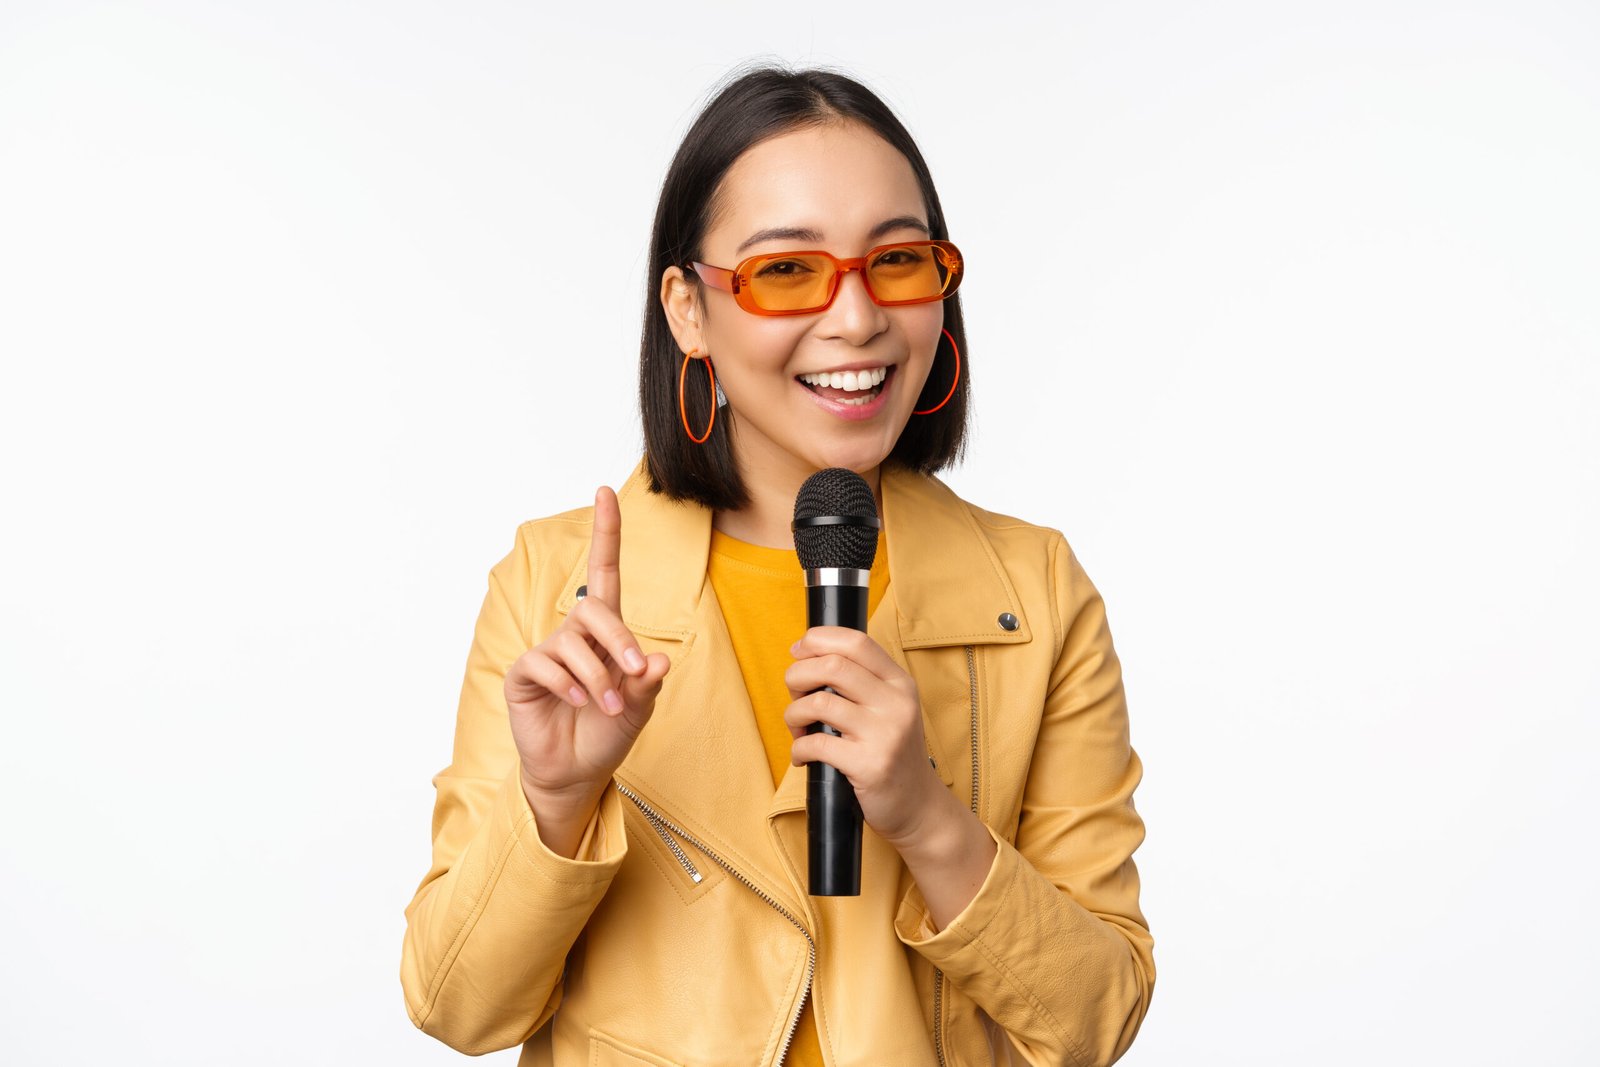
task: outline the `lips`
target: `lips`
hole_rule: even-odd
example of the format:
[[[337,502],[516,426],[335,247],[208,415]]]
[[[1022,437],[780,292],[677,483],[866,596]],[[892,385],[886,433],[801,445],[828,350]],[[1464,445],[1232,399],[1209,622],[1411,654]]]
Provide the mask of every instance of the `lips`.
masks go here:
[[[816,403],[835,417],[848,421],[859,421],[873,418],[887,407],[886,399],[895,379],[895,366],[890,366],[882,383],[869,389],[850,391],[829,387],[820,387],[795,379],[813,398]]]

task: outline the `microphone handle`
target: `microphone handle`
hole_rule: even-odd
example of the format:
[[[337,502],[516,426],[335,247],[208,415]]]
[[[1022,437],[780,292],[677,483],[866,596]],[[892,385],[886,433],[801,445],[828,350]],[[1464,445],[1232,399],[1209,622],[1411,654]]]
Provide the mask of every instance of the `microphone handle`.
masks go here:
[[[807,795],[808,827],[808,877],[810,894],[820,896],[857,896],[860,892],[863,818],[857,797],[847,777],[830,765],[814,761],[808,764]],[[845,626],[865,633],[867,626],[868,587],[853,585],[818,585],[807,587],[808,626]],[[822,732],[841,737],[840,731],[816,721],[808,725],[807,733]]]

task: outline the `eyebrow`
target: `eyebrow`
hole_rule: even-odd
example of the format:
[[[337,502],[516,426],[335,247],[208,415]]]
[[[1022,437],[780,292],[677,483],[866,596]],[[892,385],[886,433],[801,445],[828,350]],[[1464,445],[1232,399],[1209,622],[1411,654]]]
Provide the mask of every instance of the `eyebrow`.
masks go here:
[[[780,239],[792,239],[819,243],[824,240],[823,235],[817,230],[799,227],[775,227],[757,231],[738,246],[734,255],[739,255],[752,246],[765,241]],[[898,229],[911,228],[919,230],[926,235],[931,235],[927,224],[914,216],[902,215],[879,222],[867,235],[869,241],[874,242],[885,235]]]

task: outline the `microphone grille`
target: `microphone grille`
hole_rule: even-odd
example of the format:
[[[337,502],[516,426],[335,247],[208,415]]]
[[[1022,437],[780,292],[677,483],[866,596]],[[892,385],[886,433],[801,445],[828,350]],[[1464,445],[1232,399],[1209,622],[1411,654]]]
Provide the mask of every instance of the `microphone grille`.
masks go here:
[[[799,561],[804,569],[833,568],[870,569],[876,554],[878,541],[877,510],[873,493],[864,479],[854,471],[836,467],[818,471],[804,482],[796,496],[794,538]],[[797,525],[801,520],[832,516],[856,517],[872,520],[872,525],[832,525],[810,526]]]

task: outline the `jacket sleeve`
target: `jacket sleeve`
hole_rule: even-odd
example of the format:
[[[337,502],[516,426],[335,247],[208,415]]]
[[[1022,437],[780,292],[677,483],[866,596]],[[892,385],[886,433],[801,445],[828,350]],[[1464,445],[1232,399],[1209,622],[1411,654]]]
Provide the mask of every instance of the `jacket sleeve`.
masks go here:
[[[521,784],[520,763],[512,737],[503,685],[508,666],[530,646],[528,606],[535,568],[527,525],[519,528],[513,550],[492,568],[468,656],[458,709],[451,765],[431,779],[437,793],[432,820],[432,863],[406,908],[400,975],[408,1015],[416,1027],[460,1052],[476,1055],[518,1046],[545,1024],[559,1006],[565,957],[609,886],[626,853],[622,812],[615,790],[607,790],[573,860],[556,855],[543,845]]]
[[[1148,1010],[1155,981],[1152,937],[1139,905],[1139,877],[1131,856],[1146,836],[1131,796],[1142,776],[1142,764],[1132,747],[1121,675],[1102,600],[1063,537],[1057,534],[1052,549],[1058,654],[1049,682],[1014,845],[990,828],[998,853],[987,877],[967,909],[936,933],[919,890],[911,887],[894,922],[898,937],[936,966],[1006,1032],[1030,1064],[1098,1067],[1114,1063],[1130,1046]]]

